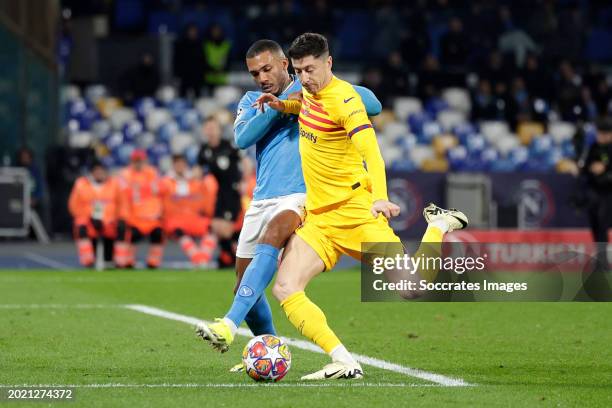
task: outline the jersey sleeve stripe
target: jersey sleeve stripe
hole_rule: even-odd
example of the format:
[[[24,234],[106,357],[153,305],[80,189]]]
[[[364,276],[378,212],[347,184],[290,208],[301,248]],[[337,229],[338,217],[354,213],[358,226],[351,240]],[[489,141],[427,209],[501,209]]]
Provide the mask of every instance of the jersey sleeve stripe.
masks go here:
[[[370,124],[365,124],[355,128],[348,133],[348,137],[350,138],[351,137],[356,133],[363,130],[370,128],[372,128],[372,125]]]
[[[322,123],[336,126],[337,125],[336,123],[332,121],[315,115],[310,112],[307,111],[302,108],[301,112],[306,116],[311,119],[315,120]]]
[[[310,122],[305,120],[300,116],[298,119],[300,123],[301,123],[313,129],[324,132],[335,132],[345,130],[341,127],[331,128],[325,128],[314,124]]]

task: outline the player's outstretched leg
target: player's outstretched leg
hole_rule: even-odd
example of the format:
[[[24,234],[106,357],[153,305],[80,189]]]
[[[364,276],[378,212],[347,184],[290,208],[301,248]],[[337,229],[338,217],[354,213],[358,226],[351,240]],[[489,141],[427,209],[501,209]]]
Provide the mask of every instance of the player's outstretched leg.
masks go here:
[[[456,230],[460,230],[466,228],[468,224],[468,217],[462,212],[456,209],[442,209],[431,202],[423,211],[423,215],[428,224],[427,229],[421,241],[421,244],[415,254],[415,257],[423,257],[427,258],[440,256],[442,251],[442,245],[444,234]],[[439,270],[422,267],[418,272],[422,278],[431,281],[435,280]]]
[[[331,357],[333,362],[316,372],[302,377],[303,380],[348,379],[363,378],[363,371],[361,367],[355,360],[328,325],[326,317],[322,310],[307,297],[304,290],[309,281],[315,276],[324,271],[325,265],[317,253],[299,236],[294,235],[285,248],[285,253],[279,269],[273,292],[274,296],[281,302],[281,306],[290,321],[300,333],[314,342],[319,346]]]
[[[245,271],[235,295],[232,305],[225,317],[210,325],[202,323],[197,326],[197,334],[219,351],[224,352],[228,350],[239,325],[246,319],[249,326],[255,335],[264,334],[275,334],[270,308],[265,295],[265,290],[271,281],[276,271],[280,249],[301,222],[300,216],[294,210],[287,210],[279,213],[269,223],[259,243],[255,248],[255,255]]]

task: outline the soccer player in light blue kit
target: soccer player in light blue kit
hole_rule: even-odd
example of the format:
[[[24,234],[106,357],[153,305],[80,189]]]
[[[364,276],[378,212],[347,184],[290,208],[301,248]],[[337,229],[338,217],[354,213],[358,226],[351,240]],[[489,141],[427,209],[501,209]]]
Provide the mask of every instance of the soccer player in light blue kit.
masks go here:
[[[288,60],[279,44],[270,40],[258,40],[250,47],[246,55],[246,62],[249,72],[262,92],[251,91],[246,93],[240,101],[234,127],[236,143],[242,150],[256,144],[256,184],[253,200],[246,212],[238,243],[236,268],[237,280],[233,304],[224,318],[209,326],[203,323],[197,326],[197,334],[224,353],[232,341],[238,326],[245,320],[254,335],[275,334],[270,307],[265,294],[265,289],[271,281],[276,271],[279,253],[304,218],[305,192],[299,149],[299,129],[297,116],[284,114],[270,108],[260,111],[252,105],[262,93],[271,93],[283,99],[300,97],[301,85],[296,77],[288,74]],[[370,90],[355,86],[370,116],[380,114],[381,104]],[[232,369],[240,370],[241,364]]]

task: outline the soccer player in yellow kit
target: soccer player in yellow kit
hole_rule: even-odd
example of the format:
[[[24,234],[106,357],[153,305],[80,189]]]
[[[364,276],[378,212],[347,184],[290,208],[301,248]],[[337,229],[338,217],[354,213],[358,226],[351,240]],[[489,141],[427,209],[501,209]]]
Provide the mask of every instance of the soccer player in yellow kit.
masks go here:
[[[301,100],[281,100],[271,94],[262,94],[256,102],[260,107],[265,103],[280,112],[299,115],[300,133],[299,145],[306,188],[306,219],[287,244],[272,292],[277,298],[291,323],[305,336],[312,340],[331,356],[333,362],[317,372],[301,377],[305,380],[362,378],[363,370],[329,327],[323,311],[306,297],[304,290],[309,281],[323,271],[332,269],[342,253],[361,260],[361,243],[366,242],[400,243],[399,239],[388,224],[388,217],[399,215],[400,207],[388,200],[386,185],[385,165],[379,150],[375,134],[359,96],[350,84],[334,76],[332,72],[332,61],[325,36],[306,32],[294,40],[288,52],[303,87]],[[430,243],[441,242],[444,233],[465,227],[468,221],[464,214],[456,210],[444,210],[432,204],[423,211],[429,225],[422,242]],[[421,278],[418,272],[411,278],[417,281]]]

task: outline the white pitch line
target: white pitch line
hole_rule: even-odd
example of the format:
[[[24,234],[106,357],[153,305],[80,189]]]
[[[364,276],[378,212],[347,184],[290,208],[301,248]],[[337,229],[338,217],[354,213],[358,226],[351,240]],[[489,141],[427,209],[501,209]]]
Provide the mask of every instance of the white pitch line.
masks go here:
[[[25,252],[24,257],[45,266],[55,269],[71,270],[74,269],[70,266],[61,262],[56,261],[50,258],[31,252]]]
[[[0,309],[72,309],[70,308],[79,309],[91,309],[114,308],[121,308],[125,305],[109,304],[0,304]]]
[[[290,383],[285,382],[281,383],[195,383],[173,384],[166,383],[156,384],[134,384],[112,383],[90,384],[20,384],[10,385],[0,384],[0,388],[99,388],[251,388],[266,387],[303,388],[317,387],[326,388],[343,388],[370,387],[377,388],[384,387],[393,388],[416,387],[435,387],[440,385],[430,384],[402,383],[361,383],[357,382],[329,383]]]
[[[454,378],[441,375],[392,363],[364,355],[352,354],[358,362],[381,369],[398,373],[432,382],[444,386],[473,386],[459,378]],[[146,314],[189,324],[194,326],[203,320],[197,318],[184,315],[145,305],[131,304],[133,305],[125,305],[126,308]],[[282,337],[287,344],[297,348],[317,353],[324,354],[324,351],[317,346],[309,342],[290,338]],[[252,333],[248,330],[243,328],[239,328],[236,334],[247,337],[252,337]],[[203,321],[208,324],[210,322]]]

